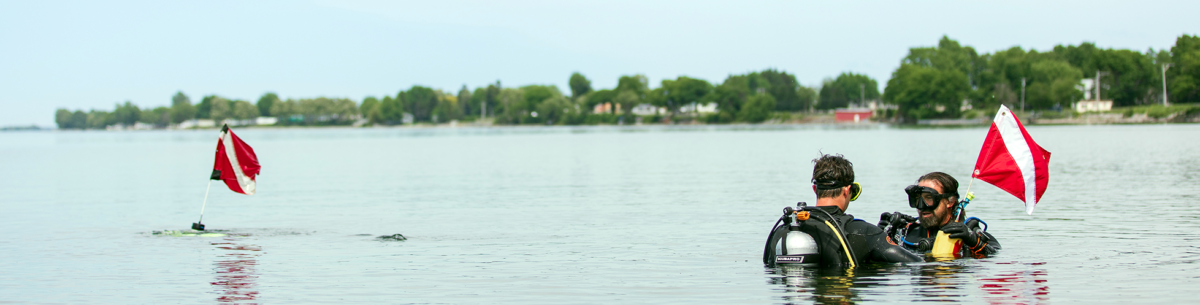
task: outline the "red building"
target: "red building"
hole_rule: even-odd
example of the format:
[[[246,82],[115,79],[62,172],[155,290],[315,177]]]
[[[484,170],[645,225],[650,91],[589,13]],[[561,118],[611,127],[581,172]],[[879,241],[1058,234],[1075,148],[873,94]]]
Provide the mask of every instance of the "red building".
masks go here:
[[[835,109],[835,120],[838,122],[852,122],[856,123],[862,121],[866,121],[870,119],[873,113],[872,109],[864,108],[844,108],[840,109]]]

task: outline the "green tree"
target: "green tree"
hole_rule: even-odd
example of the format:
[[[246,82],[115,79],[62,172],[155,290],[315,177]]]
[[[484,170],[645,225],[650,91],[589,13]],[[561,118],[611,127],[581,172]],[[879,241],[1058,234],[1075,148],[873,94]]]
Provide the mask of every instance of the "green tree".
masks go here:
[[[966,77],[960,70],[944,70],[930,67],[908,64],[902,64],[893,74],[892,78],[888,82],[883,99],[899,107],[897,113],[902,120],[910,123],[920,119],[957,117],[960,110],[961,102],[970,90]],[[821,103],[825,103],[823,98]]]
[[[1026,106],[1032,109],[1047,109],[1055,106],[1068,107],[1074,102],[1082,99],[1083,93],[1076,88],[1082,78],[1082,72],[1065,61],[1053,60],[1042,60],[1031,65],[1032,82],[1027,89],[1027,95]]]
[[[633,107],[640,103],[641,99],[638,94],[633,91],[629,90],[622,90],[617,93],[613,100],[614,107],[619,107],[621,111],[621,114],[629,114]]]
[[[816,108],[823,109],[831,109],[848,107],[852,104],[856,104],[861,107],[864,106],[866,101],[875,100],[879,98],[878,83],[873,79],[865,75],[846,72],[840,75],[835,79],[826,79],[821,88],[819,102]]]
[[[431,121],[434,108],[438,105],[438,95],[432,88],[417,85],[413,85],[403,96],[399,97],[414,117],[414,120],[420,122],[427,122]]]
[[[112,114],[114,122],[107,122],[109,126],[113,123],[119,123],[125,126],[132,126],[139,121],[141,114],[141,109],[134,105],[129,101],[127,101],[123,104],[117,104]]]
[[[498,96],[498,104],[495,111],[496,122],[500,123],[515,124],[521,123],[523,119],[529,115],[529,111],[527,109],[523,91],[519,88],[502,88]]]
[[[402,100],[398,98],[393,98],[390,96],[385,96],[380,104],[380,109],[381,121],[386,124],[393,125],[402,123],[403,118],[405,113],[407,113],[406,106]],[[399,97],[404,96],[406,92],[401,90],[397,95]]]
[[[1175,44],[1170,51],[1172,66],[1167,72],[1168,90],[1168,95],[1170,103],[1195,103],[1200,102],[1200,36],[1183,35],[1178,37]]]
[[[179,91],[172,97],[171,114],[171,122],[176,124],[196,118],[197,114],[197,109],[192,104],[187,95],[180,91]]]
[[[538,119],[548,125],[555,124],[561,125],[567,123],[563,120],[570,116],[570,111],[572,110],[573,106],[570,100],[563,96],[559,95],[551,97],[540,102],[537,106]]]
[[[465,84],[464,84],[458,93],[456,100],[460,108],[459,113],[462,115],[470,115],[474,112],[474,108],[471,102],[472,100],[472,94]]]
[[[705,102],[704,98],[713,91],[713,85],[701,79],[692,78],[685,76],[680,76],[674,80],[664,79],[661,83],[661,87],[655,90],[662,93],[656,94],[650,94],[653,98],[649,98],[648,101],[656,106],[665,107],[673,113],[677,112],[680,107],[692,103],[701,103]]]
[[[456,96],[448,94],[441,94],[438,98],[438,103],[434,110],[434,117],[436,117],[435,123],[446,122],[453,120],[457,120],[461,118],[463,114],[457,98]]]
[[[627,75],[619,77],[617,87],[614,91],[630,91],[640,96],[646,94],[649,90],[648,85],[648,80],[646,76],[641,74],[635,75]]]
[[[612,103],[618,93],[614,90],[604,89],[600,90],[593,91],[586,96],[585,100],[581,101],[581,105],[587,109],[591,109],[597,105],[608,103]]]
[[[738,114],[738,120],[746,122],[756,123],[761,122],[768,118],[773,110],[776,109],[776,100],[772,95],[766,94],[756,94],[749,97],[744,105]]]
[[[902,61],[902,65],[906,64],[943,70],[951,70],[960,72],[965,76],[968,83],[968,88],[977,86],[978,75],[985,67],[976,64],[979,60],[977,53],[972,47],[963,47],[958,42],[943,35],[936,47],[930,47],[910,48],[910,52]]]
[[[803,108],[799,110],[807,111],[811,107],[817,103],[817,99],[818,95],[817,91],[810,87],[798,86],[797,91],[797,97],[800,101],[799,103]]]
[[[84,129],[88,128],[88,121],[89,115],[81,110],[76,110],[71,114],[70,123],[70,128],[79,129]]]
[[[216,96],[211,96],[212,98],[207,97],[201,102],[202,106],[206,100],[209,104],[209,117],[214,120],[217,125],[221,125],[224,120],[233,117],[233,108],[231,104],[232,102],[222,97]]]
[[[272,92],[267,92],[261,96],[258,100],[256,104],[257,107],[261,116],[273,116],[270,112],[272,108],[273,104],[280,101],[278,95]]]
[[[767,69],[758,74],[769,83],[766,92],[769,94],[777,101],[775,110],[784,111],[798,111],[807,110],[810,105],[805,103],[800,97],[798,93],[800,86],[796,80],[794,75],[772,69]]]
[[[379,124],[383,122],[383,116],[380,107],[380,103],[378,99],[372,96],[369,96],[364,98],[359,107],[359,111],[363,116],[366,119],[373,124]]]
[[[1126,106],[1158,102],[1157,94],[1151,93],[1160,86],[1159,68],[1155,66],[1153,54],[1143,54],[1135,51],[1127,50],[1102,49],[1095,47],[1093,43],[1086,42],[1078,46],[1055,46],[1053,53],[1057,59],[1064,60],[1082,72],[1084,77],[1093,78],[1097,72],[1104,73],[1100,79],[1101,99],[1113,99],[1115,106]]]
[[[204,97],[203,97],[200,103],[196,105],[196,118],[201,119],[213,119],[212,115],[213,99],[219,98],[225,100],[215,95],[209,95]]]
[[[261,108],[244,100],[234,100],[231,105],[231,112],[230,117],[239,120],[251,120],[261,116]]]
[[[71,123],[72,112],[64,108],[60,108],[56,110],[55,117],[55,122],[59,129],[72,129],[76,127]]]
[[[569,84],[571,92],[572,99],[577,99],[586,95],[592,91],[591,81],[581,74],[576,72],[570,76],[569,80]]]
[[[766,82],[758,81],[756,75],[753,74],[749,75],[730,75],[721,85],[714,87],[713,91],[705,97],[705,103],[716,103],[719,111],[717,115],[711,118],[711,122],[716,123],[725,123],[732,122],[737,119],[748,97],[756,92],[766,93],[766,87],[759,90],[758,86]]]
[[[139,121],[145,124],[152,125],[158,128],[166,128],[171,122],[171,108],[159,106],[155,108],[142,110]]]
[[[87,128],[94,129],[104,129],[108,126],[116,123],[116,117],[107,112],[93,109],[87,115],[86,124]]]

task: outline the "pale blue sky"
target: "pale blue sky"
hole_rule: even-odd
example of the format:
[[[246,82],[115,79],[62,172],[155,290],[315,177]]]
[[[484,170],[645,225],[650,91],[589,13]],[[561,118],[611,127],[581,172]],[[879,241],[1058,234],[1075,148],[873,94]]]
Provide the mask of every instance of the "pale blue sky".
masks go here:
[[[167,105],[175,91],[182,90],[196,102],[204,95],[213,94],[253,101],[269,90],[283,97],[346,97],[354,99],[391,94],[417,84],[455,92],[464,84],[472,88],[501,80],[504,85],[553,84],[568,93],[567,79],[574,70],[585,74],[597,88],[613,87],[621,74],[647,74],[654,87],[663,79],[685,75],[719,83],[727,76],[774,67],[792,73],[806,86],[818,86],[821,80],[848,71],[867,74],[884,84],[910,47],[931,46],[944,34],[983,53],[1019,46],[1047,51],[1055,45],[1092,41],[1103,47],[1139,50],[1169,48],[1179,34],[1200,34],[1199,1],[1004,1],[991,3],[954,1],[613,1],[578,2],[555,1],[167,1],[123,2],[0,1],[0,126],[35,124],[50,127],[56,107],[111,110],[114,103],[128,100],[143,107]]]

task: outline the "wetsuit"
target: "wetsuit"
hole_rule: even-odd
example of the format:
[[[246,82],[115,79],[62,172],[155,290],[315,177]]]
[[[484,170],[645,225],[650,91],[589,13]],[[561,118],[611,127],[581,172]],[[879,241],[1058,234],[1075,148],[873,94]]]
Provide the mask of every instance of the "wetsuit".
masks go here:
[[[824,230],[829,227],[822,220],[829,217],[824,213],[813,211],[813,217],[806,221],[803,231],[813,236],[817,241],[819,254],[822,258],[820,263],[824,267],[848,267],[849,260],[847,256],[851,254],[856,258],[855,265],[859,265],[872,262],[922,262],[923,258],[889,242],[886,233],[878,227],[845,213],[836,206],[820,206],[815,208],[825,211],[836,220],[837,225],[844,230],[845,241],[852,251],[847,251],[841,246],[841,242],[831,230]]]
[[[912,222],[906,224],[901,230],[906,231],[903,246],[907,249],[921,253],[928,253],[932,248],[933,243],[937,236],[937,233],[941,228],[926,229],[917,222]],[[973,226],[971,229],[975,231],[979,236],[979,243],[973,248],[964,243],[958,257],[964,257],[983,258],[994,254],[1000,250],[1001,246],[994,236]]]

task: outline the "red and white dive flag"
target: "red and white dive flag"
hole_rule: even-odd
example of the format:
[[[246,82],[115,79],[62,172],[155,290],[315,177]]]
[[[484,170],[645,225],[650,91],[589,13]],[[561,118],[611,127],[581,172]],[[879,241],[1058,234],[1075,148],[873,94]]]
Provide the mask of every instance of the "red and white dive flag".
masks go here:
[[[227,125],[222,127],[221,134],[217,146],[214,168],[210,180],[223,180],[232,191],[252,196],[255,192],[255,178],[259,173],[260,167],[253,149],[234,134]]]
[[[1006,107],[1001,105],[984,142],[972,176],[996,186],[1021,199],[1025,204],[1026,213],[1031,215],[1036,204],[1045,192],[1048,181],[1048,163],[1051,153],[1040,147],[1031,137],[1015,115]]]

